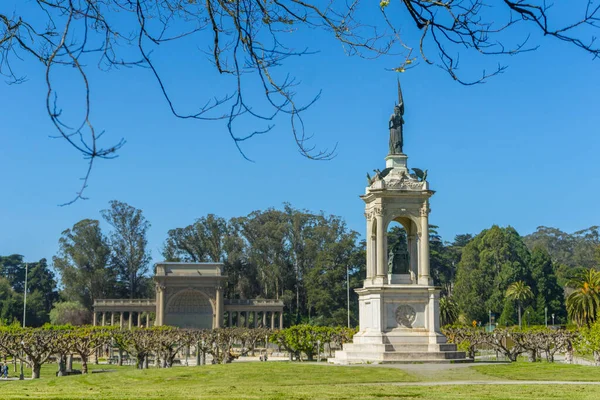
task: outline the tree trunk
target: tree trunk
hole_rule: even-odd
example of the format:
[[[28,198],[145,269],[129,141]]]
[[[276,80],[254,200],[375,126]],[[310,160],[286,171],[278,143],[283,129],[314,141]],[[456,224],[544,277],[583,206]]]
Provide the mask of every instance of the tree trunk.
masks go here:
[[[72,354],[68,354],[66,360],[66,371],[67,373],[71,373],[73,370],[73,356]]]
[[[143,369],[148,369],[148,361],[149,355],[146,355],[143,359]]]
[[[81,368],[82,374],[87,374],[88,372],[88,359],[87,355],[80,354],[81,358],[81,362],[82,364]]]
[[[523,328],[522,327],[521,312],[521,304],[519,300],[518,305],[518,319],[519,329]]]
[[[123,364],[123,352],[121,348],[119,348],[118,351],[118,360],[117,364],[118,366],[122,366]]]
[[[32,367],[32,379],[39,379],[40,377],[41,364],[31,361]]]

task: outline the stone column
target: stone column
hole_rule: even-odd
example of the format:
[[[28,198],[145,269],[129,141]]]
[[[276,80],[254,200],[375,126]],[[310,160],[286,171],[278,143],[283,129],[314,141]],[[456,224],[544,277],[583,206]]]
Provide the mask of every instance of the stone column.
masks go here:
[[[215,328],[221,328],[223,319],[223,289],[221,285],[218,285],[216,289],[216,300],[215,323]]]
[[[106,324],[106,312],[102,312],[102,326],[105,326]]]
[[[420,221],[421,223],[420,250],[419,255],[419,274],[418,283],[421,285],[429,285],[429,274],[430,270],[429,257],[429,247],[428,224],[428,217],[429,209],[428,204],[426,201],[420,211],[421,215]]]
[[[283,312],[279,312],[279,329],[283,329]]]
[[[271,312],[271,323],[270,327],[271,329],[275,329],[275,313],[273,312]]]
[[[128,314],[128,327],[130,331],[132,329],[133,321],[133,312],[129,311]]]
[[[161,284],[157,283],[156,288],[156,312],[155,325],[160,326],[164,324],[164,309],[165,287]]]
[[[141,327],[141,312],[137,312],[137,324],[138,328]]]
[[[267,324],[266,317],[266,311],[262,311],[262,322],[263,328],[266,328]]]
[[[417,237],[414,232],[416,227],[413,222],[411,229],[413,231],[408,235],[407,240],[408,249],[409,255],[409,269],[411,273],[412,278],[414,275],[415,281],[412,283],[417,283],[418,273],[418,258]]]
[[[238,311],[236,312],[237,318],[237,326],[240,327],[242,326],[242,316],[240,311]]]
[[[232,311],[230,311],[232,310],[228,311],[228,327],[232,327]]]
[[[94,310],[93,315],[93,326],[96,326],[97,324],[97,314]]]
[[[250,311],[245,311],[244,316],[245,314],[244,323],[244,327],[248,328],[250,326],[249,321]]]
[[[373,255],[375,250],[373,246],[372,234],[373,236],[372,228],[372,224],[370,211],[365,213],[367,228],[366,230],[367,246],[366,250],[367,254],[366,277],[366,279],[372,279],[376,273],[374,273],[375,267],[373,261]]]
[[[151,314],[152,313],[148,312],[146,314],[146,327],[150,327],[151,325]]]
[[[377,214],[376,215],[376,220],[377,224],[376,233],[377,259],[377,270],[376,274],[378,278],[382,278],[385,283],[386,275],[386,265],[385,242],[385,233],[382,212],[381,210],[376,210]]]
[[[120,329],[122,330],[124,326],[124,313],[122,310],[120,313],[120,323],[119,321]]]
[[[115,313],[113,312],[111,312],[111,321],[110,323],[111,327],[114,326],[115,322]]]

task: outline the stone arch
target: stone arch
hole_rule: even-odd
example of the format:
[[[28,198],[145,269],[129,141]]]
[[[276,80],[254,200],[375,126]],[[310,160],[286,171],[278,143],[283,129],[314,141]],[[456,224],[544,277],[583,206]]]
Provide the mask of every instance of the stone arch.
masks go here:
[[[215,311],[213,302],[206,293],[193,289],[185,289],[175,294],[168,302],[166,308],[164,324],[184,328],[212,329]]]
[[[420,218],[411,214],[403,213],[398,215],[390,214],[385,226],[384,231],[386,236],[385,241],[385,262],[388,266],[388,254],[389,250],[387,247],[387,234],[389,227],[392,222],[396,222],[402,225],[407,235],[407,246],[409,261],[409,272],[411,276],[411,281],[415,283],[418,276],[419,254],[419,243],[421,234],[420,223]]]

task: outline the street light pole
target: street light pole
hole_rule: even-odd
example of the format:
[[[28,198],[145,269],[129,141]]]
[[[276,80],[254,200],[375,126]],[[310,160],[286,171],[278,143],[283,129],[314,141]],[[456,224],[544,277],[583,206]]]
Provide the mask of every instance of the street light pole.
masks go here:
[[[27,294],[28,272],[28,263],[26,263],[25,279],[24,290],[24,301],[23,316],[22,327],[25,328],[26,324],[26,308]],[[20,373],[19,380],[24,380],[24,368],[22,359],[21,358],[20,365]],[[24,345],[23,341],[21,344]]]
[[[24,301],[23,316],[22,327],[25,328],[26,324],[26,309],[27,295],[28,267],[28,263],[26,263],[25,279],[24,292]]]
[[[347,283],[347,325],[349,329],[350,327],[350,299],[349,280],[349,268],[348,265],[346,269],[347,275],[346,273]]]
[[[545,307],[545,326],[547,329],[548,323],[548,314],[547,316],[548,309],[549,308]]]

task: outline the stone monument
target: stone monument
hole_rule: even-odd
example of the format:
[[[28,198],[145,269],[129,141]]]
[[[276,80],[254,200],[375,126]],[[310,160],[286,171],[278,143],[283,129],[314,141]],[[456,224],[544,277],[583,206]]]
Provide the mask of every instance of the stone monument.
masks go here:
[[[404,102],[398,81],[398,102],[390,119],[389,153],[385,159],[387,167],[382,171],[376,170],[376,175],[372,178],[368,175],[368,185],[365,194],[361,196],[365,203],[367,251],[367,272],[363,287],[356,290],[359,297],[359,332],[354,336],[353,343],[344,344],[343,350],[337,352],[330,362],[344,364],[352,363],[443,362],[466,361],[465,352],[458,352],[454,344],[448,344],[440,330],[439,315],[439,288],[434,286],[430,274],[428,229],[430,208],[429,199],[435,192],[430,190],[426,171],[415,168],[411,174],[406,163],[408,158],[403,152],[403,124]],[[400,223],[407,233],[406,250],[387,249],[387,227],[393,221]]]

